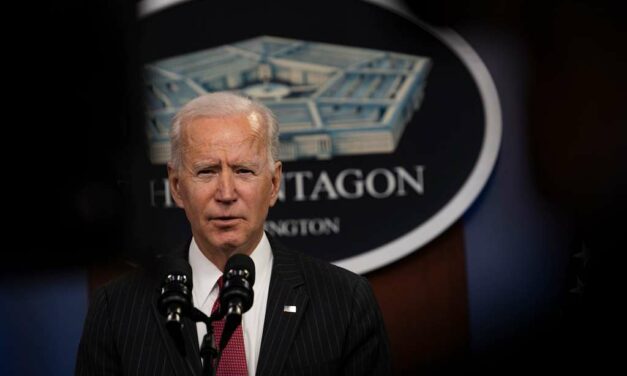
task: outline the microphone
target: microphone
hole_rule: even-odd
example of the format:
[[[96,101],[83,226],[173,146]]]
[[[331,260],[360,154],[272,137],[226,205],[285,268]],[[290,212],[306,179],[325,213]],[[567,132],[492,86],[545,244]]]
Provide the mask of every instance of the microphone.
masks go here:
[[[252,287],[255,280],[255,264],[249,256],[242,254],[235,254],[227,260],[223,277],[224,284],[220,296],[220,300],[221,314],[226,316],[227,318],[240,316],[245,312],[249,310],[253,304],[254,294]]]
[[[191,292],[193,288],[191,267],[185,258],[165,257],[159,260],[159,275],[162,282],[160,294],[158,302],[158,308],[160,312],[166,319],[166,328],[177,344],[180,350],[183,351],[182,341],[183,316],[187,314],[192,306]]]
[[[220,342],[220,348],[223,350],[237,326],[241,324],[242,314],[249,310],[253,304],[254,294],[252,287],[255,280],[255,264],[249,256],[242,254],[235,254],[228,259],[224,270],[223,279],[223,287],[220,294],[220,317],[226,316],[225,324]]]

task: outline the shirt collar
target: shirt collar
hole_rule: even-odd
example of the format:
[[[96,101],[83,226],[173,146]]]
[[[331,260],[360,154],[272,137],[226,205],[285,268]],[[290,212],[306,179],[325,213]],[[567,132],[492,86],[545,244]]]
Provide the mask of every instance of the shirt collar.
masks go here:
[[[208,259],[204,256],[193,237],[189,249],[189,260],[192,270],[194,306],[200,307],[204,305],[213,289],[216,287],[218,279],[223,273]],[[264,231],[260,241],[250,256],[254,263],[256,272],[257,280],[268,272],[272,261],[272,254],[270,244]]]

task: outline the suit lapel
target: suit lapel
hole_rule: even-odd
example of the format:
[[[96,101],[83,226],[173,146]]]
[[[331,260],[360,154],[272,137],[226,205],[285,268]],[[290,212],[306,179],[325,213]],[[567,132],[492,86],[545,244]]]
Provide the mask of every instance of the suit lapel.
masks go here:
[[[283,369],[292,344],[306,310],[309,298],[303,286],[304,282],[296,254],[284,249],[274,242],[271,241],[274,259],[272,274],[269,291],[262,341],[257,369],[257,375],[261,376],[280,375]],[[285,312],[287,307],[296,307],[294,312]]]

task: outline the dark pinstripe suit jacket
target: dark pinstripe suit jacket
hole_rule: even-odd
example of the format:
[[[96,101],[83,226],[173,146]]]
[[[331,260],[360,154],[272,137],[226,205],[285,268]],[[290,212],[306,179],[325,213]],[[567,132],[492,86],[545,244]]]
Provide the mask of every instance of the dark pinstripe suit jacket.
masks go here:
[[[257,368],[257,375],[384,375],[390,373],[390,353],[380,311],[366,279],[342,269],[284,248],[272,241],[274,260],[261,347]],[[201,375],[201,363],[198,354],[198,342],[195,324],[187,319],[184,331],[187,354],[181,355],[164,326],[164,320],[156,309],[159,283],[141,272],[111,282],[97,291],[92,299],[79,348],[76,374],[84,375]],[[286,305],[298,307],[295,313],[283,312]]]

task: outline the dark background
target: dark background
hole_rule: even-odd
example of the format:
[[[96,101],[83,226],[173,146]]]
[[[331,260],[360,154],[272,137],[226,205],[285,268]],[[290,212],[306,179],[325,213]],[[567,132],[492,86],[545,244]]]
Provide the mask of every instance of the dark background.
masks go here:
[[[624,296],[623,280],[625,170],[626,78],[625,22],[614,1],[587,1],[503,2],[450,0],[409,5],[419,17],[437,26],[452,27],[462,33],[476,31],[512,35],[525,46],[525,146],[531,157],[534,187],[563,217],[570,231],[569,245],[574,255],[585,249],[586,258],[571,258],[553,309],[545,313],[531,330],[512,330],[512,335],[464,356],[424,363],[399,373],[443,373],[453,370],[508,373],[552,370],[583,374],[621,368],[620,345],[625,339],[618,331],[624,324],[621,300]],[[141,167],[146,161],[143,140],[140,82],[139,30],[134,17],[134,2],[121,1],[30,3],[28,9],[11,10],[4,15],[21,21],[4,34],[11,40],[6,44],[9,107],[5,109],[4,165],[6,233],[0,282],[4,289],[12,289],[14,277],[35,279],[42,275],[78,267],[88,268],[128,256],[128,252],[149,247],[135,236],[151,224],[142,202],[134,200],[144,183]],[[295,1],[285,11],[299,11]],[[582,293],[570,293],[579,286]],[[25,359],[32,359],[24,348]]]
[[[9,64],[7,70],[13,89],[8,91],[11,105],[6,109],[4,138],[6,197],[5,204],[9,239],[5,243],[17,246],[4,252],[3,270],[46,269],[85,265],[121,255],[132,243],[131,229],[137,226],[131,189],[137,181],[135,163],[142,159],[143,135],[140,90],[137,28],[134,3],[130,1],[76,1],[36,2],[6,14],[21,21],[6,36],[11,39],[11,50],[5,57]]]
[[[453,28],[461,32],[480,29],[487,33],[514,36],[514,40],[523,41],[527,53],[524,57],[526,84],[526,143],[530,154],[535,188],[569,224],[572,254],[555,309],[543,316],[531,330],[520,331],[506,340],[486,347],[469,362],[475,370],[503,372],[538,372],[553,371],[580,374],[596,373],[613,368],[622,369],[620,344],[625,340],[617,331],[624,326],[624,309],[620,308],[623,282],[625,242],[624,236],[627,170],[627,113],[621,103],[627,96],[627,75],[624,67],[627,60],[627,25],[620,15],[618,3],[610,1],[478,1],[445,0],[426,4],[411,4],[409,8],[434,25]]]

